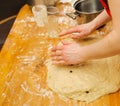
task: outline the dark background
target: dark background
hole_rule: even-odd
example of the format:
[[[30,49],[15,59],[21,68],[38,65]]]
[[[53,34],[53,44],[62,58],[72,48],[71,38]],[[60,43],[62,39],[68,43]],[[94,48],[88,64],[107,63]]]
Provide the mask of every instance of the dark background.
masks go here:
[[[28,2],[27,0],[0,0],[0,22],[5,19],[11,16],[16,15],[17,15],[17,14],[22,6],[29,3]],[[11,28],[14,22],[15,18],[12,19],[3,23],[0,23],[0,51],[7,37],[7,35],[8,35]]]
[[[10,16],[18,13],[19,9],[25,4],[27,3],[27,0],[0,0],[0,20],[1,20]]]

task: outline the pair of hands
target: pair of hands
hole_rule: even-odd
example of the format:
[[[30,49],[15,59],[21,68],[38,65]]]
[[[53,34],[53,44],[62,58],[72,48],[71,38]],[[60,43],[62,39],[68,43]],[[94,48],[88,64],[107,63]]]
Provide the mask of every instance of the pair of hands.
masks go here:
[[[53,48],[52,47],[52,52],[51,56],[52,60],[52,63],[56,65],[56,64],[63,65],[78,64],[85,61],[85,55],[84,57],[83,47],[81,47],[78,43],[74,42],[67,42],[63,41],[60,43],[62,43],[61,47],[60,45]],[[71,36],[73,39],[77,39],[85,36],[89,34],[93,31],[92,29],[92,25],[91,27],[90,23],[86,23],[88,24],[79,25],[69,29],[69,30],[61,32],[59,35],[59,36],[63,36],[69,34],[74,33],[76,33],[71,35]]]

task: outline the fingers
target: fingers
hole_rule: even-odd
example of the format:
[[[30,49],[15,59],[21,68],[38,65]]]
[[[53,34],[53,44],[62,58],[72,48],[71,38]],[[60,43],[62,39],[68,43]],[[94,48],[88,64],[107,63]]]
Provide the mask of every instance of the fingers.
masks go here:
[[[52,60],[55,61],[59,61],[63,60],[63,57],[61,56],[56,56],[52,57]]]
[[[79,32],[79,28],[77,27],[72,27],[74,28],[70,28],[69,30],[64,31],[59,34],[59,36],[63,36],[69,34]]]
[[[53,54],[51,58],[52,60],[52,64],[56,65],[60,64],[58,65],[65,64],[67,63],[65,62],[64,59],[60,54],[56,53],[54,55]]]
[[[62,55],[62,51],[58,50],[54,51],[52,51],[51,56],[58,56]]]
[[[55,65],[67,65],[65,61],[63,60],[59,61],[52,61],[52,64]]]
[[[74,42],[72,41],[73,42],[68,41],[70,42],[63,40],[61,41],[62,45],[63,46],[57,46],[52,48],[52,52],[57,51],[58,53],[58,51],[63,49],[64,47],[64,45],[68,45]]]
[[[84,32],[86,31],[78,33],[73,33],[71,37],[74,39],[81,38],[85,37],[87,35],[88,34]]]
[[[68,65],[66,61],[62,60],[57,61],[53,60],[52,59],[52,64],[55,65]]]
[[[63,41],[65,40],[61,41],[63,45],[68,45],[74,42]]]
[[[53,52],[57,50],[62,50],[64,48],[61,46],[57,46],[52,48],[52,52]]]
[[[64,47],[60,46],[57,46],[53,48],[52,51],[51,55],[52,63],[52,64],[56,65],[60,64],[58,65],[62,64],[65,64],[65,62],[62,55],[62,48]]]
[[[83,34],[78,33],[80,34],[75,34],[71,36],[73,39],[77,39],[83,36],[81,35]]]

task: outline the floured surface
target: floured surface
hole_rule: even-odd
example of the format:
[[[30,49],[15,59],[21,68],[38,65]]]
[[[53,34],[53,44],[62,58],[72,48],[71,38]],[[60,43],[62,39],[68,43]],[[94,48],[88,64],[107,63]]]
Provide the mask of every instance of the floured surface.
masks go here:
[[[120,56],[115,56],[109,58],[91,61],[87,62],[82,65],[66,66],[58,66],[52,65],[51,61],[49,60],[48,59],[46,66],[47,64],[48,73],[47,80],[48,86],[60,95],[65,97],[70,98],[77,100],[85,101],[89,102],[95,100],[100,97],[106,94],[108,94],[117,91],[120,87],[120,64],[118,64],[120,61]]]
[[[46,26],[43,28],[37,27],[30,7],[26,5],[20,11],[11,30],[5,43],[0,53],[0,106],[59,106],[110,106],[114,106],[120,104],[120,92],[115,93],[104,97],[95,101],[95,102],[89,104],[74,100],[64,100],[62,99],[54,92],[48,87],[46,81],[47,73],[47,69],[44,63],[49,57],[50,51],[51,48],[60,42],[61,38],[56,37],[56,33],[58,33],[62,30],[64,30],[76,24],[75,20],[70,19],[70,18],[63,14],[67,11],[67,9],[71,10],[69,5],[59,4],[58,6],[57,4],[59,11],[60,9],[60,14],[55,15],[51,15],[49,16],[50,24]],[[95,34],[97,34],[97,36],[101,36],[105,34],[105,33],[109,31],[109,26],[105,27],[107,28],[104,28],[100,31],[95,31]],[[108,28],[108,30],[105,29]]]

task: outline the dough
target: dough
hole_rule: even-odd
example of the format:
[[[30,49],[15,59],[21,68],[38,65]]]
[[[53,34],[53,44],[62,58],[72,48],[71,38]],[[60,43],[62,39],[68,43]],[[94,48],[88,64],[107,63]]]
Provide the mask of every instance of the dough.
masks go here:
[[[47,60],[47,61],[46,65],[48,70],[47,81],[48,86],[55,92],[64,97],[82,101],[90,102],[104,95],[115,92],[120,89],[120,56],[117,55],[112,57],[101,59],[90,61],[89,61],[82,65],[66,66],[53,65],[51,64],[51,60]]]

